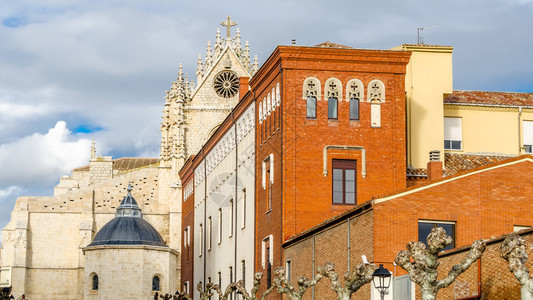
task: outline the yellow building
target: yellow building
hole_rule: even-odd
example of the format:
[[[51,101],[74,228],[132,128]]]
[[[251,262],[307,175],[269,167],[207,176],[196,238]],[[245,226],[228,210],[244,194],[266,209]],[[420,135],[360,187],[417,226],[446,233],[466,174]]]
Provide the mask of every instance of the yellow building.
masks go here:
[[[508,156],[532,153],[533,137],[533,93],[488,92],[478,91],[453,91],[453,81],[452,58],[453,46],[413,45],[406,44],[392,49],[397,50],[412,51],[412,56],[407,67],[405,88],[406,98],[407,164],[409,169],[421,169],[426,167],[429,151],[438,150],[442,153],[456,154]]]

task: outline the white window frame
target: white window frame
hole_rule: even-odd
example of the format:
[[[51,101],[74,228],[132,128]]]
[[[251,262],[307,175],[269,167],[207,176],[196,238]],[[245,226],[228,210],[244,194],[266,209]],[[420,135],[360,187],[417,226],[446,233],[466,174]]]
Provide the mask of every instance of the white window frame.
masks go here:
[[[528,120],[524,120],[522,124],[523,126],[523,145],[524,153],[528,153],[529,154],[533,153],[533,121]]]
[[[234,201],[233,199],[230,199],[230,212],[229,229],[229,235],[228,235],[230,238],[233,237],[234,225],[235,220],[234,219],[235,216]]]
[[[444,150],[453,151],[461,151],[463,150],[462,127],[463,129],[462,122],[462,117],[448,117],[444,116]],[[454,148],[452,143],[458,141],[460,142],[460,148]],[[446,147],[447,142],[450,142],[450,147]]]
[[[241,229],[245,229],[246,227],[246,200],[247,202],[246,188],[243,188],[242,192],[241,203],[242,212],[241,223]]]
[[[219,208],[218,213],[218,227],[219,225],[218,232],[218,244],[220,245],[222,241],[222,235],[223,230],[222,225],[223,224],[222,219],[222,208]]]
[[[203,225],[201,222],[199,225],[200,238],[199,241],[199,256],[201,257],[203,253],[203,236],[204,232],[203,231]]]
[[[273,236],[272,234],[267,236],[262,240],[262,256],[261,254],[262,265],[263,269],[266,269],[266,259],[265,261],[266,246],[267,242],[268,242],[270,250],[270,255],[269,259],[271,264],[273,263],[273,254],[274,250],[273,245]]]
[[[208,219],[207,240],[207,250],[210,251],[212,247],[212,217],[210,216],[209,215]]]

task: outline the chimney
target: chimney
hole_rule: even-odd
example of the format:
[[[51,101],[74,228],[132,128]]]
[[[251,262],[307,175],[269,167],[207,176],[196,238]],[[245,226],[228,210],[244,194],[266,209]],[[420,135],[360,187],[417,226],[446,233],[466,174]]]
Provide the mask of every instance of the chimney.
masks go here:
[[[243,99],[245,95],[249,90],[249,77],[240,77],[239,80],[239,101]]]
[[[430,181],[442,178],[443,174],[443,170],[442,163],[440,160],[440,151],[436,150],[432,150],[434,151],[430,151],[430,159],[427,165],[427,179]]]

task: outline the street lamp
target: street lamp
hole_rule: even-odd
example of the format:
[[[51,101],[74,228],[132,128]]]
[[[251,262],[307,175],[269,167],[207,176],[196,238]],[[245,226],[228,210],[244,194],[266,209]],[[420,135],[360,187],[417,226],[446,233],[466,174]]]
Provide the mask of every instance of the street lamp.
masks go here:
[[[383,267],[383,264],[380,264],[379,268],[375,270],[375,271],[372,275],[375,288],[380,292],[381,300],[384,300],[385,295],[387,295],[389,291],[389,289],[391,278],[391,274],[387,269]]]

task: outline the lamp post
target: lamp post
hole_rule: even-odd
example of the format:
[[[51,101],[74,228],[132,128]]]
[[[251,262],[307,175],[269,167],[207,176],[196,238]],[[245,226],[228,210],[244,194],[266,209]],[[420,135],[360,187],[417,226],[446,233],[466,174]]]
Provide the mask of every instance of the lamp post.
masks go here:
[[[381,300],[384,300],[385,295],[387,295],[389,291],[389,289],[391,278],[391,273],[387,269],[383,267],[383,264],[380,264],[379,268],[375,270],[373,274],[372,275],[373,279],[374,287],[380,292]]]

